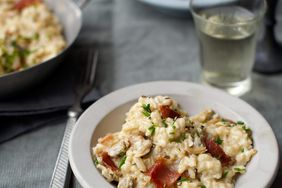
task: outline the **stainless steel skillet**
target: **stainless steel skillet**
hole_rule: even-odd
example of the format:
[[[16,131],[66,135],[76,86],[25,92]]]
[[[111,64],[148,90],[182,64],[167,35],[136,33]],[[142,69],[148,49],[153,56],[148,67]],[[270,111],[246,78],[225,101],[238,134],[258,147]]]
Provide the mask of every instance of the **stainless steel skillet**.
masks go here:
[[[74,0],[43,0],[47,5],[54,13],[59,19],[63,27],[64,31],[64,35],[66,39],[67,43],[67,47],[60,53],[56,56],[48,60],[41,63],[25,69],[20,71],[10,73],[0,76],[0,98],[8,97],[12,95],[15,96],[22,91],[27,89],[31,86],[39,83],[42,79],[47,77],[62,61],[66,53],[77,37],[79,33],[82,26],[82,15],[81,8],[90,0],[76,0],[74,3]]]

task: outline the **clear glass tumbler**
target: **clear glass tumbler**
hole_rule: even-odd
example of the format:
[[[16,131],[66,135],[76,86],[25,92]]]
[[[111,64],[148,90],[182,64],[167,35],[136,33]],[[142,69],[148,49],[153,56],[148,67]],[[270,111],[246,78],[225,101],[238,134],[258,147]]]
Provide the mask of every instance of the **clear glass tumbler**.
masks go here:
[[[256,47],[256,34],[263,17],[266,10],[266,2],[263,0],[233,0],[209,1],[211,3],[205,3],[208,1],[197,0],[190,0],[190,7],[196,27],[200,45],[200,59],[202,67],[202,79],[203,83],[220,88],[235,96],[240,96],[251,90],[251,72],[254,64]]]

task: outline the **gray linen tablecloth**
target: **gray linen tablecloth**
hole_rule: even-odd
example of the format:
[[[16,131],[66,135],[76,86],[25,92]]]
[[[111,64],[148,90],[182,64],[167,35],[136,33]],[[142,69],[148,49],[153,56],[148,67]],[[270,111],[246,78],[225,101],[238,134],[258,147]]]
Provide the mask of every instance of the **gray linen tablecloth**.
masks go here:
[[[189,18],[182,18],[170,16],[159,12],[151,8],[132,0],[94,0],[84,10],[84,25],[77,41],[77,45],[89,45],[94,44],[100,48],[100,62],[98,67],[97,86],[104,95],[116,89],[133,84],[149,81],[160,80],[180,80],[194,82],[198,82],[199,78],[200,68],[198,54],[198,46],[192,20]],[[27,134],[18,137],[10,141],[0,145],[0,187],[16,187],[39,188],[48,187],[50,180],[65,126],[66,118],[52,122]],[[242,98],[257,109],[268,121],[271,125],[281,146],[282,143],[282,127],[281,123],[282,111],[282,102],[281,98],[282,90],[282,75],[268,76],[253,74],[253,90]],[[272,187],[282,187],[282,170],[280,170]],[[77,181],[73,187],[79,187]],[[282,34],[277,37],[282,38]]]

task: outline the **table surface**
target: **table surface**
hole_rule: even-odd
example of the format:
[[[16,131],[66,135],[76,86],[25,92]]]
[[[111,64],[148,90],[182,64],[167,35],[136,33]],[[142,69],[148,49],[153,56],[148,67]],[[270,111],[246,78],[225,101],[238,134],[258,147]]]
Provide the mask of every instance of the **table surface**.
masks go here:
[[[193,82],[199,82],[200,76],[200,68],[198,52],[198,45],[193,23],[191,17],[182,18],[165,14],[135,1],[129,0],[121,0],[117,1],[107,0],[94,0],[83,11],[84,21],[84,25],[75,45],[96,45],[100,50],[100,56],[97,77],[97,87],[104,95],[119,88],[138,83],[157,80],[179,80]],[[0,187],[26,187],[31,188],[48,187],[65,127],[66,117],[62,119],[49,123],[40,128],[0,145]],[[281,98],[282,90],[282,74],[273,76],[266,76],[253,73],[253,88],[251,92],[241,98],[246,101],[259,111],[269,122],[275,133],[281,148],[282,138],[282,127],[281,123],[282,111],[282,102]],[[277,177],[272,187],[282,187],[282,170],[280,169]],[[277,33],[282,30],[278,23]],[[76,181],[73,187],[80,187]],[[277,35],[278,39],[282,38],[282,35]]]

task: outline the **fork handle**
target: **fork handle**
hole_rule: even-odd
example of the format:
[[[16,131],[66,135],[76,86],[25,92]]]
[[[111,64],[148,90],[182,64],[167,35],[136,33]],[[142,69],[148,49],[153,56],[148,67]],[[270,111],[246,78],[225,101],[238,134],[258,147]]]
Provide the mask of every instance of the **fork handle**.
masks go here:
[[[68,157],[69,149],[69,144],[71,133],[77,119],[77,115],[74,114],[73,116],[69,115],[69,119],[68,119],[63,138],[55,166],[51,180],[49,187],[50,188],[65,188],[69,187],[70,178],[72,173],[71,170],[69,163]]]

